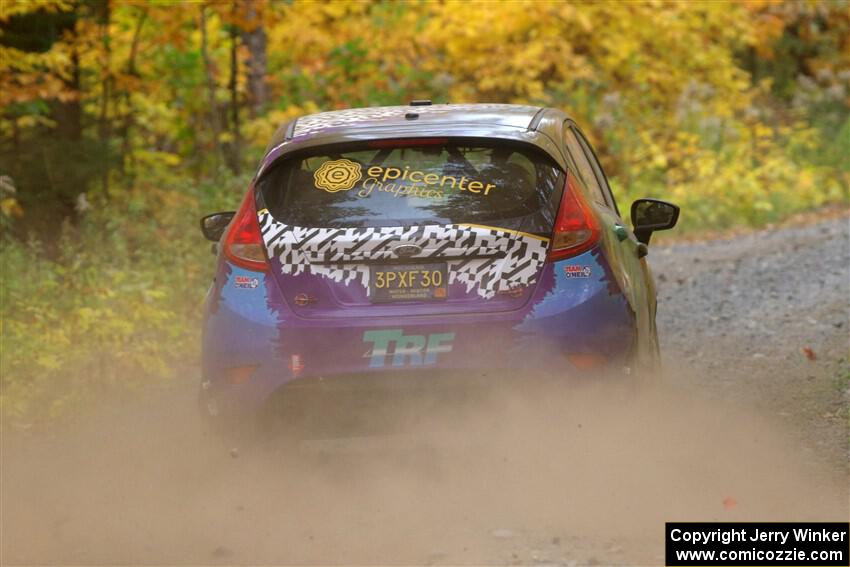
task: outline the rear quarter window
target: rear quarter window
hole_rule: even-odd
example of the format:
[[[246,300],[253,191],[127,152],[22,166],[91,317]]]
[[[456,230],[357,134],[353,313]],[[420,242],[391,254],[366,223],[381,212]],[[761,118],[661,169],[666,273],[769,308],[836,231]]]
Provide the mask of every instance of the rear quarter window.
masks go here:
[[[567,128],[565,135],[565,142],[577,166],[579,175],[587,187],[594,201],[605,206],[609,206],[605,198],[603,189],[589,160],[578,138],[571,128]]]
[[[259,187],[265,205],[277,220],[294,226],[331,228],[405,226],[428,224],[479,224],[549,236],[552,228],[563,183],[563,173],[549,156],[531,146],[444,140],[425,144],[383,140],[365,144],[327,147],[282,160],[271,168],[260,180]]]

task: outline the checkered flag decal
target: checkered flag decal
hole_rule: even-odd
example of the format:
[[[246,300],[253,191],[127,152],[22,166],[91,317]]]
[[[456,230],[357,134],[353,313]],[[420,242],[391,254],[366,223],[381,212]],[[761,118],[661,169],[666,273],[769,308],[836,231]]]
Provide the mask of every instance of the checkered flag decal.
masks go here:
[[[440,226],[358,228],[306,228],[286,225],[276,221],[265,208],[257,214],[268,256],[279,260],[284,274],[295,275],[306,273],[316,274],[347,285],[355,281],[364,286],[369,294],[369,265],[355,263],[362,260],[390,260],[397,259],[392,249],[398,244],[415,244],[423,251],[412,258],[425,262],[438,260],[448,262],[449,283],[463,283],[468,293],[474,289],[480,297],[490,298],[500,291],[507,291],[517,286],[533,284],[546,256],[547,240],[509,231],[486,227],[459,224]]]

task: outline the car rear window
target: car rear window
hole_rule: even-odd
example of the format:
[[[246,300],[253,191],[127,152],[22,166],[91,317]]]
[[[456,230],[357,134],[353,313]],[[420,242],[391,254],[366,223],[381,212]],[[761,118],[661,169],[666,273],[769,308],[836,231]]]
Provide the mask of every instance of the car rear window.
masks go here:
[[[264,204],[279,222],[295,226],[332,228],[402,226],[429,224],[479,224],[546,235],[551,232],[563,184],[563,173],[552,159],[532,146],[496,144],[445,139],[418,141],[381,140],[352,146],[323,147],[310,153],[283,160],[264,175],[259,184]]]

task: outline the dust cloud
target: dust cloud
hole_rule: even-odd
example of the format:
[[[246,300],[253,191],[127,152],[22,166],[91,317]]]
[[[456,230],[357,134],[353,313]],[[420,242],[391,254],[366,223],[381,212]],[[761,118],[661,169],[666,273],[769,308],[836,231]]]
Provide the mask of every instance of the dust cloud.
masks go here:
[[[96,414],[54,434],[25,434],[4,428],[2,462],[2,564],[128,564],[663,564],[664,521],[847,521],[849,504],[846,466],[809,449],[774,420],[733,404],[701,399],[698,392],[676,388],[676,375],[656,385],[624,386],[622,376],[565,382],[532,379],[526,374],[498,376],[421,375],[418,379],[384,376],[374,384],[353,378],[313,389],[295,390],[275,407],[278,413],[297,408],[297,418],[275,420],[264,433],[243,441],[211,434],[198,414],[193,384],[163,390],[141,401],[105,404]]]

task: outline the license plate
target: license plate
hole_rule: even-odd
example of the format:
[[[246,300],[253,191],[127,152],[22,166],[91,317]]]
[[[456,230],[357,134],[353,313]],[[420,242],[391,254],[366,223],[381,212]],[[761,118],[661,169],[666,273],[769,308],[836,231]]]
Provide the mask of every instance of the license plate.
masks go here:
[[[426,264],[411,264],[371,266],[370,295],[372,303],[383,303],[401,301],[419,301],[442,300],[446,299],[448,282],[447,265],[443,263],[430,263]]]

